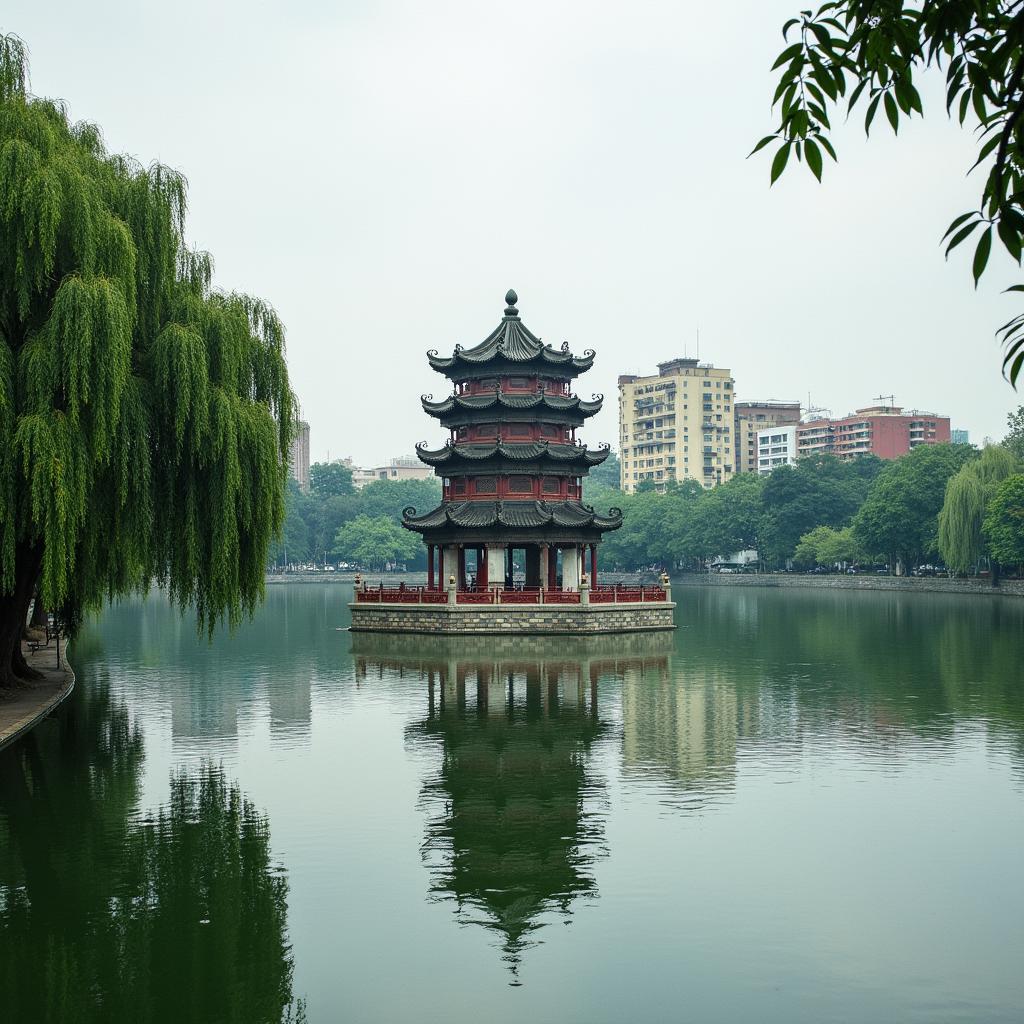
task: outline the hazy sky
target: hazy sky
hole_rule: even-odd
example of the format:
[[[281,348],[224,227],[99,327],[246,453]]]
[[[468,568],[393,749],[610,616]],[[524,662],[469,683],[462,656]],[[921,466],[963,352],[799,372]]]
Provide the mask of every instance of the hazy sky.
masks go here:
[[[999,289],[1019,278],[1002,252],[975,293],[966,250],[945,264],[938,242],[951,218],[975,206],[981,179],[965,179],[974,140],[945,119],[940,76],[922,88],[929,120],[902,127],[898,142],[881,123],[865,145],[860,116],[834,135],[841,163],[827,166],[822,186],[801,166],[768,190],[769,157],[744,158],[756,140],[772,128],[770,66],[782,46],[780,24],[801,6],[793,0],[745,0],[727,5],[634,0],[630,4],[435,2],[144,2],[7,0],[0,25],[27,40],[34,92],[65,99],[74,118],[99,122],[111,149],[177,167],[190,180],[190,242],[214,253],[217,286],[259,294],[276,306],[287,327],[291,379],[311,427],[313,460],[351,454],[361,465],[412,452],[414,441],[442,437],[419,407],[420,393],[447,394],[446,382],[428,368],[424,350],[476,344],[498,323],[508,287],[518,290],[523,320],[545,340],[599,353],[578,392],[604,392],[607,406],[583,434],[589,444],[616,440],[616,377],[693,350],[698,327],[701,358],[733,369],[739,399],[809,399],[842,415],[884,393],[904,405],[948,414],[976,440],[1004,435],[1006,414],[1021,401],[1003,380],[994,330],[1016,307]]]

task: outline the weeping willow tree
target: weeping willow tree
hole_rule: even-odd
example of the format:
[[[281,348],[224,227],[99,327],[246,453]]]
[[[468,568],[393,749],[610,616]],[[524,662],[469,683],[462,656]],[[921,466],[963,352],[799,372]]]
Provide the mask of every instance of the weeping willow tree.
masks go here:
[[[982,558],[988,555],[982,528],[987,507],[1002,481],[1021,470],[1023,464],[1013,453],[1000,445],[989,445],[983,450],[981,457],[965,464],[947,483],[944,501],[938,520],[938,544],[940,553],[949,568],[960,575],[970,573]]]
[[[32,675],[21,654],[20,633],[34,592],[74,629],[88,607],[156,579],[183,607],[194,603],[201,624],[209,628],[223,617],[234,622],[252,610],[262,593],[266,548],[283,521],[287,450],[295,421],[281,326],[272,308],[255,298],[212,291],[210,259],[185,246],[186,181],[158,163],[147,168],[106,152],[96,126],[71,123],[62,105],[28,93],[26,51],[17,36],[0,36],[0,687]]]

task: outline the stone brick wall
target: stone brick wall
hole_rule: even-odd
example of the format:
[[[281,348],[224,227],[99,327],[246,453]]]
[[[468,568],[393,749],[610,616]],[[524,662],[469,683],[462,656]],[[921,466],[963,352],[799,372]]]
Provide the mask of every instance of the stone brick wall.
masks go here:
[[[515,634],[526,635],[559,634],[582,635],[670,630],[675,628],[673,614],[675,605],[672,601],[654,604],[576,605],[489,605],[437,606],[351,603],[352,632],[382,632],[448,634]]]
[[[812,588],[893,591],[927,593],[968,593],[1024,597],[1024,580],[1003,580],[999,587],[993,588],[988,580],[920,577],[862,576],[829,575],[823,576],[807,576],[783,574],[720,574],[700,575],[695,574],[675,577],[672,581],[673,586],[724,586],[741,587],[745,586],[787,588]]]

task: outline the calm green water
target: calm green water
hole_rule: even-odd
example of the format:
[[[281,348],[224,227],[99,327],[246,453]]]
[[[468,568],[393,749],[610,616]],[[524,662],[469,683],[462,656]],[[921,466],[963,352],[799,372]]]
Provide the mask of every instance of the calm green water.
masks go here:
[[[544,642],[357,637],[345,632],[347,588],[276,585],[253,623],[208,645],[158,597],[111,607],[75,646],[79,692],[63,713],[0,758],[0,1014],[6,1022],[234,1021],[473,1022],[1022,1021],[1024,1013],[1024,601],[976,597],[680,588],[675,635]]]

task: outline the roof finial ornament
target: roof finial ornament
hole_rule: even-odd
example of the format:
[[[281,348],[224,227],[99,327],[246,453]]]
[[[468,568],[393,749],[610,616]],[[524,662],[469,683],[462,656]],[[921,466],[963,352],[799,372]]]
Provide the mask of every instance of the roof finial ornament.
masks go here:
[[[513,317],[518,316],[518,310],[516,306],[518,299],[517,293],[513,289],[509,289],[505,297],[506,304],[505,316]]]

